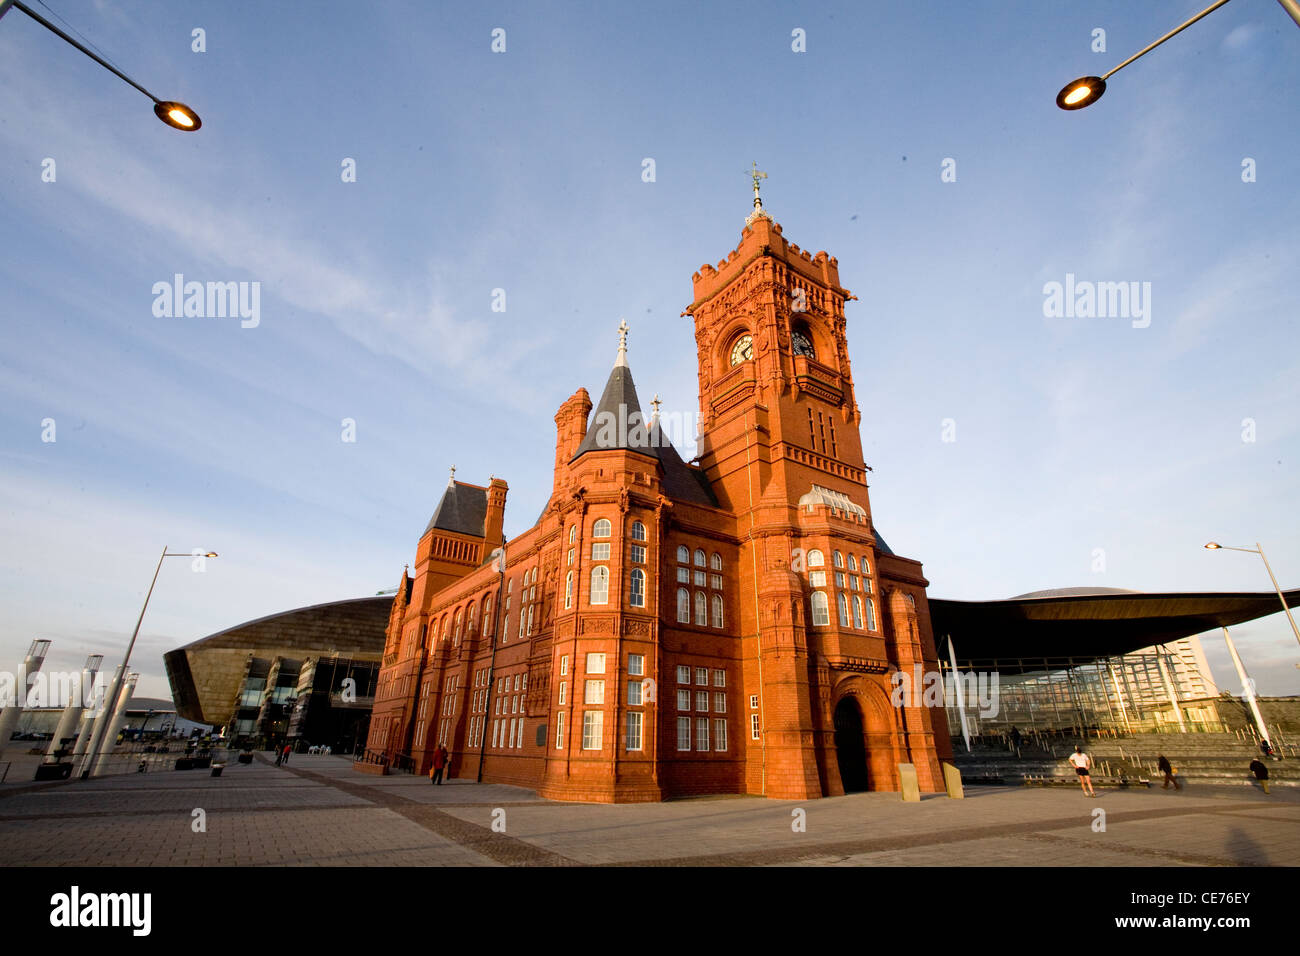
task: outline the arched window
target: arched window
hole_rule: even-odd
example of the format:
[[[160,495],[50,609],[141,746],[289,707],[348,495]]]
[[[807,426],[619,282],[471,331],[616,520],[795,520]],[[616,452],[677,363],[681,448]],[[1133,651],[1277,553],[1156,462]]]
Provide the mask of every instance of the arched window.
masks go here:
[[[690,550],[685,546],[679,546],[677,550],[677,562],[683,564],[690,564]]]
[[[854,627],[859,629],[863,628],[862,600],[859,595],[854,595],[853,602]]]
[[[870,566],[867,557],[864,555],[861,559],[861,572],[864,574],[870,574]]]
[[[492,637],[494,631],[492,618],[493,598],[490,593],[483,599],[483,610],[482,614],[483,626],[483,634],[487,637]]]
[[[841,627],[849,627],[847,595],[843,592],[838,592],[838,622]]]
[[[633,541],[646,541],[647,537],[646,526],[639,520],[633,523],[631,530],[631,536]]]
[[[529,607],[527,618],[527,635],[531,636],[533,632],[535,604]]]
[[[842,554],[837,549],[833,553],[833,562],[835,568],[844,568],[844,559]],[[850,562],[852,559],[850,556]]]
[[[680,623],[690,623],[690,599],[689,592],[684,588],[679,588],[677,592],[677,621]]]
[[[723,628],[723,602],[721,596],[714,594],[711,599],[712,607],[712,626],[716,628]]]
[[[632,570],[630,577],[630,587],[629,602],[632,607],[645,607],[645,590],[646,576],[644,571],[638,568]]]
[[[466,637],[472,637],[475,632],[475,617],[476,605],[471,603],[468,608],[466,632]]]
[[[812,549],[807,554],[807,566],[810,568],[819,568],[824,567],[824,553],[817,549]]]
[[[874,604],[874,600],[868,598],[867,605],[867,629],[873,631],[877,631],[875,609]]]
[[[694,562],[697,567],[706,567],[706,555],[704,551],[698,548],[694,553]]]
[[[453,630],[453,643],[458,643],[461,635],[462,623],[462,611],[458,609],[455,615]]]
[[[592,569],[589,599],[589,605],[603,605],[608,603],[609,569],[604,566],[597,566]]]
[[[571,544],[575,543],[576,539],[577,529],[577,525],[572,525],[570,529],[568,537],[568,542]]]
[[[706,594],[702,591],[695,592],[695,624],[699,626],[707,626],[708,622],[707,615]]]
[[[854,556],[851,553],[848,557],[848,569],[852,572],[857,572],[857,562]]]
[[[564,609],[568,609],[572,607],[573,588],[573,572],[571,571],[566,575]]]
[[[829,620],[828,601],[826,593],[822,591],[813,591],[811,597],[812,617],[814,626],[825,626],[829,625]]]
[[[715,552],[711,557],[711,569],[717,571],[722,571],[722,559],[720,554]]]
[[[909,604],[913,608],[915,608],[915,601],[914,596],[910,593],[905,592],[904,595]]]
[[[611,536],[612,527],[611,522],[607,519],[602,518],[596,521],[593,526],[593,537],[598,538],[606,538]]]
[[[507,579],[507,587],[506,591],[507,595],[511,595],[513,588],[513,579]]]

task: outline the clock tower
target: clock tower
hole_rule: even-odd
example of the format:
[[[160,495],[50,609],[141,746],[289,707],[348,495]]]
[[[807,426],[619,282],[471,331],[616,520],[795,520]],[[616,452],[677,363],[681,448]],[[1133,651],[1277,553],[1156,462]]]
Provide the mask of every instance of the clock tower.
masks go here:
[[[857,298],[840,284],[837,260],[822,250],[813,255],[790,242],[762,206],[757,169],[753,170],[754,204],[737,247],[715,266],[705,265],[693,276],[694,299],[685,311],[695,325],[700,395],[699,461],[722,507],[735,515],[744,585],[739,617],[747,691],[760,709],[759,761],[748,761],[749,791],[796,799],[860,789],[898,789],[899,763],[915,764],[922,790],[943,790],[939,757],[952,753],[942,710],[924,709],[916,699],[893,705],[891,673],[938,670],[920,563],[894,555],[873,527],[846,334],[845,303]]]

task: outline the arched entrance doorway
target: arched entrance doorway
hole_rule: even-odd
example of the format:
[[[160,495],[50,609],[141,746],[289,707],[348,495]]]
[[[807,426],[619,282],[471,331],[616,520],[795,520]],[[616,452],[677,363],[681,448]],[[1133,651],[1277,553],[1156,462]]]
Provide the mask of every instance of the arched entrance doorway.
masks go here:
[[[839,771],[843,788],[846,793],[868,790],[868,777],[862,712],[856,700],[848,695],[838,703],[834,712],[835,743]]]

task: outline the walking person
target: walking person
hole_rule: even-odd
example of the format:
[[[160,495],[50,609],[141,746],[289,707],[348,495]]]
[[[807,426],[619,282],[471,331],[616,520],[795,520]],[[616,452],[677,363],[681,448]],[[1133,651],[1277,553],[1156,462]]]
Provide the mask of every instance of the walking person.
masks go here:
[[[278,747],[277,746],[276,751],[277,757],[276,755],[275,765],[278,767],[283,764],[284,755],[283,750]]]
[[[441,785],[443,774],[447,761],[447,749],[441,745],[434,751],[432,767],[430,775],[431,785]]]
[[[291,751],[291,745],[287,743],[283,746],[282,756],[284,765],[288,764]]]
[[[1075,752],[1068,758],[1070,764],[1074,767],[1079,778],[1082,790],[1086,796],[1096,796],[1091,783],[1090,774],[1092,763],[1090,756],[1084,753],[1081,746],[1076,746]]]
[[[1164,774],[1164,783],[1162,789],[1168,789],[1172,782],[1175,790],[1180,790],[1181,786],[1179,782],[1176,778],[1176,772],[1165,755],[1161,754],[1158,759],[1158,770]]]
[[[1012,749],[1019,754],[1021,739],[1021,735],[1018,729],[1013,725],[1009,733]]]
[[[1269,794],[1268,776],[1269,777],[1268,769],[1263,762],[1256,758],[1252,760],[1249,768],[1261,786],[1265,795]]]

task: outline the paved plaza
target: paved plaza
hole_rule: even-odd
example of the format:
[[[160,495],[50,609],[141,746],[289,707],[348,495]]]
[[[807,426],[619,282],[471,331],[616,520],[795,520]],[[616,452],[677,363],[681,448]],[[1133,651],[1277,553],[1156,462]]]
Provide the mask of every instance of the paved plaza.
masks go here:
[[[345,865],[349,866],[636,865],[774,865],[1247,866],[1300,864],[1300,790],[1276,787],[1270,796],[1248,787],[1111,790],[1089,799],[1076,789],[969,787],[965,801],[935,795],[907,805],[894,793],[872,793],[809,801],[778,801],[752,797],[717,797],[638,805],[596,805],[545,801],[527,789],[454,780],[435,788],[423,777],[358,775],[347,758],[295,755],[287,768],[277,768],[260,755],[252,765],[230,764],[219,779],[204,771],[165,770],[53,784],[9,783],[0,786],[0,841],[7,866],[109,865],[160,866]],[[1094,831],[1095,809],[1104,809],[1105,832]]]

